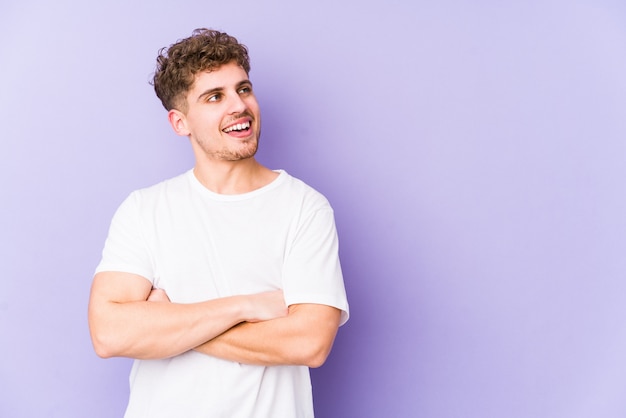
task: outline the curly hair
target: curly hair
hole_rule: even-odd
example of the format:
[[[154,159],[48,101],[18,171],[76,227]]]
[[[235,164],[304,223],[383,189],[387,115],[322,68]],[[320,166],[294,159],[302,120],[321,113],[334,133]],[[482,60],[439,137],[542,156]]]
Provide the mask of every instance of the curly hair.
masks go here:
[[[185,98],[186,94],[192,87],[197,73],[207,71],[212,71],[227,63],[235,62],[239,65],[249,74],[250,67],[247,47],[239,42],[236,38],[225,33],[210,29],[200,28],[193,31],[191,36],[159,50],[156,68],[152,82],[157,96],[168,111],[174,108],[185,112],[187,107]]]

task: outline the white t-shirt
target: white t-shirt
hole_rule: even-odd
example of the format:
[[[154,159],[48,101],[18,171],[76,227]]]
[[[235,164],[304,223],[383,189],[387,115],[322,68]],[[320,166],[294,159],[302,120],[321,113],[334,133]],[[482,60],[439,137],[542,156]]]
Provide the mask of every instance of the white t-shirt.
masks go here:
[[[164,289],[173,302],[190,303],[239,294],[246,294],[282,288],[287,305],[302,303],[326,304],[342,310],[341,325],[347,321],[349,312],[338,255],[338,245],[333,212],[328,202],[320,193],[281,170],[273,182],[255,191],[238,195],[223,195],[212,192],[201,185],[191,171],[151,187],[133,192],[121,205],[113,218],[101,261],[95,271],[121,271],[140,275],[151,281],[155,287]],[[136,360],[131,371],[129,404],[125,416],[129,418],[192,418],[196,417],[253,418],[313,418],[311,386],[308,368],[304,366],[256,366],[227,361],[190,351],[181,355],[161,360]]]

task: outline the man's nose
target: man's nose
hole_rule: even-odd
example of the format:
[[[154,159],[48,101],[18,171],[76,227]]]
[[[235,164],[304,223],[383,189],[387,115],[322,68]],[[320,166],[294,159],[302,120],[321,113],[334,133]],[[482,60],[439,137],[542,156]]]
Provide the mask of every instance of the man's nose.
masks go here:
[[[235,93],[235,94],[231,95],[228,100],[228,110],[230,114],[238,113],[242,113],[248,107],[243,99],[239,94]]]

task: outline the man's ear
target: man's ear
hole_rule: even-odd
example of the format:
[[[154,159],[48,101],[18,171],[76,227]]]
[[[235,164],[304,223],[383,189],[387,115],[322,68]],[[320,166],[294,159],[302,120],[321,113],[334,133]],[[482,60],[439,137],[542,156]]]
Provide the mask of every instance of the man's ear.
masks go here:
[[[184,114],[178,110],[173,109],[168,112],[168,119],[172,127],[176,134],[183,136],[189,136],[190,132],[187,127],[186,118]]]

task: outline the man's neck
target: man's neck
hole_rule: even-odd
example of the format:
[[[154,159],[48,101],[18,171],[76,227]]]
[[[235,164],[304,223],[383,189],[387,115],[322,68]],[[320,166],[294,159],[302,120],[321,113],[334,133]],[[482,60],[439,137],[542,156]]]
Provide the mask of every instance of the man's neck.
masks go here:
[[[253,158],[248,159],[234,162],[226,161],[196,163],[194,170],[194,175],[203,186],[216,193],[230,195],[247,193],[265,186],[273,181],[279,174],[265,167],[259,163]]]

